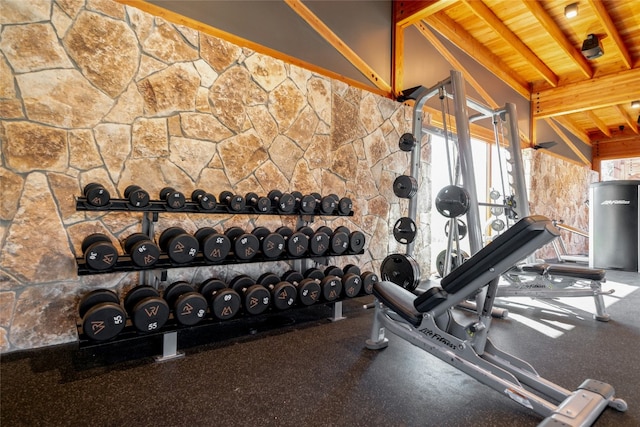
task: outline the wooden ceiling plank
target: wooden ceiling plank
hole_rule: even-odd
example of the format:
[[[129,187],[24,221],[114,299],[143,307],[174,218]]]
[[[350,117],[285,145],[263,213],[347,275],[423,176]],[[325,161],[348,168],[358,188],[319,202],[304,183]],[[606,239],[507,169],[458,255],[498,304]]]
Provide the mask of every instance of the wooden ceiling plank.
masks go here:
[[[549,117],[606,107],[619,104],[624,104],[635,99],[640,99],[640,68],[637,68],[616,73],[540,91],[532,94],[532,98],[535,106],[534,117],[539,118]]]
[[[480,43],[458,24],[442,12],[440,12],[426,19],[428,25],[466,53],[525,98],[529,98],[531,93],[527,82],[503,64],[501,59]]]
[[[630,54],[617,29],[615,24],[606,9],[605,4],[602,0],[587,0],[592,9],[596,12],[596,16],[604,28],[609,37],[611,37],[614,45],[623,59],[624,62],[627,69],[630,69],[634,66]]]
[[[545,121],[558,135],[562,140],[576,155],[579,159],[583,161],[583,163],[591,168],[592,165],[590,160],[586,158],[586,157],[575,145],[566,135],[564,132],[552,119],[546,118]]]
[[[555,116],[554,119],[573,134],[577,138],[582,142],[587,145],[591,146],[592,144],[588,134],[584,130],[579,127],[571,120],[570,120],[568,116]]]
[[[640,133],[639,132],[637,123],[623,107],[619,105],[614,106],[622,117],[623,117],[626,124],[625,126],[628,126],[630,130],[636,134]]]
[[[393,9],[394,26],[405,28],[410,26],[417,22],[454,4],[458,0],[416,0],[406,1],[392,0],[393,4],[394,4]]]
[[[610,137],[612,136],[611,130],[608,127],[592,110],[586,110],[585,112],[587,116],[600,131],[607,136]]]
[[[504,24],[483,2],[479,1],[462,0],[462,2],[472,10],[474,14],[492,28],[496,33],[500,37],[525,59],[525,61],[539,73],[545,81],[546,81],[553,87],[557,87],[559,78],[534,52]]]
[[[391,86],[346,44],[323,22],[308,8],[303,4],[301,0],[284,0],[285,3],[315,30],[321,36],[377,87],[382,90],[390,93],[392,89]]]
[[[549,14],[548,14],[539,1],[534,1],[522,0],[523,2],[549,34],[554,41],[560,45],[560,46],[578,67],[585,77],[590,78],[594,75],[594,71],[589,63],[579,50],[569,41],[562,31]]]

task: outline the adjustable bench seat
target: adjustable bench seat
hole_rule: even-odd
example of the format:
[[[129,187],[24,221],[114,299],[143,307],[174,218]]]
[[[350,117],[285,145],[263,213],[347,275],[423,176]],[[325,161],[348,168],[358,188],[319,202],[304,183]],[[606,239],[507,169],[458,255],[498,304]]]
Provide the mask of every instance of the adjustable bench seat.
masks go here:
[[[525,264],[519,267],[524,273],[531,273],[539,275],[553,275],[569,277],[580,279],[584,279],[596,281],[603,281],[605,278],[605,270],[601,269],[596,269],[581,267],[541,263],[539,264]]]

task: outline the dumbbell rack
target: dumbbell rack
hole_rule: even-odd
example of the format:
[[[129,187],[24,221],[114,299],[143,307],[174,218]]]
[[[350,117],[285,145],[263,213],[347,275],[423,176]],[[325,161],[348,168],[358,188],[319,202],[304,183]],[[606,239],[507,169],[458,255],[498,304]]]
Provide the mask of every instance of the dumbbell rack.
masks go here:
[[[142,213],[141,232],[153,240],[154,234],[154,223],[158,221],[160,213],[191,213],[221,215],[277,215],[298,216],[303,223],[313,222],[315,216],[354,216],[353,210],[346,215],[337,213],[329,214],[322,212],[318,207],[312,214],[304,213],[297,209],[289,213],[280,212],[275,206],[263,211],[251,206],[247,206],[240,210],[234,210],[226,205],[218,205],[213,209],[208,210],[202,209],[198,203],[187,200],[182,208],[176,209],[170,207],[166,201],[152,200],[144,207],[133,206],[128,199],[110,199],[109,203],[103,206],[95,206],[89,203],[86,197],[76,197],[76,211],[129,212]],[[303,260],[324,260],[326,256],[319,257],[307,256],[300,258],[293,257],[287,254],[281,254],[276,258],[269,258],[259,255],[247,260],[238,259],[230,255],[225,259],[216,263],[208,262],[200,253],[189,264],[176,264],[171,262],[167,254],[161,254],[159,260],[149,269],[140,268],[132,263],[130,255],[118,255],[118,260],[110,270],[93,270],[88,268],[83,257],[76,257],[78,276],[139,271],[138,285],[150,285],[157,289],[159,284],[166,276],[166,270],[172,268],[196,267],[278,261],[293,261],[293,268],[299,271],[303,271],[302,264]],[[162,355],[154,357],[156,361],[165,361],[183,357],[184,353],[178,350],[178,334],[179,330],[204,328],[247,321],[250,317],[242,315],[233,319],[222,321],[216,319],[208,318],[194,326],[182,326],[170,318],[160,331],[141,334],[127,321],[127,325],[117,338],[103,342],[92,341],[85,337],[80,322],[77,326],[80,348],[98,347],[107,344],[136,338],[142,336],[149,337],[162,335]],[[344,297],[325,304],[332,307],[331,321],[343,320],[342,305]],[[357,253],[349,251],[337,256],[359,255],[364,254],[364,249]],[[270,312],[251,318],[253,322],[268,317]],[[308,309],[308,306],[295,306],[288,310]]]

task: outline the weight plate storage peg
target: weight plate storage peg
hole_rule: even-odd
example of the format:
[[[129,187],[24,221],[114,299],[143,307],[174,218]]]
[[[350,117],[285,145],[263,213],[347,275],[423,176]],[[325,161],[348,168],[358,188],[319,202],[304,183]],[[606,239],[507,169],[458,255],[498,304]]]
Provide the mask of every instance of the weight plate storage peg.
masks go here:
[[[192,285],[184,281],[179,281],[173,283],[166,288],[163,296],[174,314],[174,319],[180,324],[186,326],[192,326],[198,324],[204,319],[208,307],[208,303],[205,297],[200,293],[195,291]]]
[[[258,278],[257,283],[261,284],[267,288],[271,293],[271,299],[274,307],[279,310],[285,310],[291,307],[296,302],[297,292],[296,287],[290,282],[282,280],[275,273],[264,273]]]
[[[217,205],[217,201],[214,195],[205,191],[201,189],[197,189],[192,192],[191,196],[191,200],[196,203],[201,210],[207,211],[211,211],[215,209]]]
[[[465,189],[459,186],[453,185],[449,185],[442,188],[438,193],[435,200],[436,208],[440,214],[448,218],[456,218],[465,214],[466,214],[469,208],[469,195]]]
[[[229,191],[224,191],[220,193],[219,200],[222,203],[226,204],[229,209],[234,212],[239,212],[246,208],[246,203],[245,198],[239,195],[235,195]]]
[[[408,152],[412,151],[416,144],[417,143],[415,138],[413,134],[409,133],[405,133],[400,137],[399,142],[399,148],[403,151]]]
[[[200,249],[206,261],[213,263],[218,263],[226,259],[231,249],[231,241],[226,235],[221,234],[211,227],[202,227],[195,232],[194,237],[198,240]]]
[[[194,236],[189,234],[183,229],[179,227],[169,227],[162,232],[159,238],[159,247],[166,252],[170,259],[172,261],[178,264],[186,264],[192,262],[195,258],[199,250],[199,242]]]
[[[110,201],[110,194],[102,184],[96,183],[89,183],[84,187],[83,192],[87,200],[90,205],[98,207],[102,207],[108,205]]]
[[[420,283],[420,273],[418,264],[411,256],[400,254],[393,254],[386,257],[381,264],[381,278],[386,281],[390,281],[412,292]]]
[[[124,195],[130,205],[137,208],[141,208],[146,206],[149,204],[150,198],[149,193],[137,185],[130,185],[125,188]]]
[[[417,228],[415,222],[411,218],[407,217],[401,217],[395,222],[393,229],[393,234],[396,241],[403,244],[408,244],[413,242],[417,234]]]
[[[92,340],[99,341],[105,341],[115,337],[124,329],[126,322],[126,314],[120,304],[119,298],[115,292],[104,289],[98,289],[88,293],[81,298],[78,308],[78,312],[81,319],[82,330],[86,337]]]
[[[231,240],[232,250],[236,258],[242,260],[250,260],[259,252],[260,243],[258,239],[255,235],[247,233],[240,227],[232,227],[225,231],[226,236]]]
[[[156,289],[147,285],[142,285],[132,288],[126,295],[124,301],[124,306],[126,311],[131,319],[132,323],[137,330],[141,332],[152,332],[161,329],[168,320],[170,313],[170,309],[168,303],[161,297]]]
[[[124,249],[127,254],[129,254],[132,263],[136,266],[142,268],[149,268],[156,264],[160,256],[160,249],[145,233],[134,233],[126,238],[124,244]]]
[[[118,253],[115,247],[112,243],[109,237],[101,233],[94,233],[84,238],[82,242],[82,250],[85,262],[88,268],[92,270],[101,271],[111,269],[116,263],[118,259]]]
[[[265,213],[270,211],[271,207],[271,201],[269,198],[262,196],[258,196],[256,193],[250,192],[245,195],[245,200],[247,205],[253,207],[256,211]]]
[[[168,208],[175,210],[181,209],[185,206],[186,200],[184,194],[178,191],[171,187],[164,187],[159,194],[160,199],[165,201]]]
[[[229,284],[229,287],[235,290],[239,294],[240,294],[243,301],[242,305],[247,313],[251,315],[258,315],[267,310],[271,302],[271,296],[269,291],[263,286],[257,283],[247,275],[240,275],[233,278]]]
[[[414,197],[418,190],[418,184],[416,179],[412,176],[404,175],[400,175],[394,180],[393,189],[395,195],[400,198],[410,198]]]
[[[221,320],[226,320],[233,317],[239,312],[241,305],[241,297],[236,291],[228,287],[222,280],[211,278],[200,284],[199,291],[205,298],[208,302],[212,315]]]
[[[264,256],[271,259],[276,258],[282,254],[285,250],[285,239],[281,234],[272,232],[265,227],[257,227],[250,233],[257,237],[260,243],[259,248]]]

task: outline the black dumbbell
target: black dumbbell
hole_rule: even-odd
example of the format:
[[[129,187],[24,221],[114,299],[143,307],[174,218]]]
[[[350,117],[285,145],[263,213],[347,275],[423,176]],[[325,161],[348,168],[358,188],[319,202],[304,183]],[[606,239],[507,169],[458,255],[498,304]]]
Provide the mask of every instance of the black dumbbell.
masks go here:
[[[311,227],[307,226],[303,226],[298,229],[298,231],[306,235],[308,239],[308,249],[310,254],[314,256],[321,256],[325,254],[329,248],[329,236],[324,232],[315,232]]]
[[[271,200],[264,196],[258,196],[255,192],[250,192],[245,195],[246,204],[252,207],[259,212],[269,212],[271,208]]]
[[[137,330],[141,332],[152,332],[162,328],[168,319],[170,314],[170,308],[166,301],[160,297],[159,292],[153,287],[146,285],[141,285],[135,287],[128,292],[124,299],[124,306],[126,311],[131,319],[132,323]]]
[[[161,189],[159,195],[160,199],[165,201],[168,208],[176,210],[181,209],[185,206],[186,199],[183,193],[178,191],[171,187],[165,187]]]
[[[271,300],[270,292],[263,286],[257,283],[247,275],[240,275],[235,277],[230,281],[229,286],[231,288],[241,295],[243,308],[246,312],[252,315],[257,315],[262,313],[269,308]]]
[[[241,297],[236,291],[228,287],[222,280],[211,278],[200,284],[199,291],[205,298],[208,301],[211,313],[217,318],[221,320],[226,320],[232,318],[239,312],[241,305]]]
[[[325,277],[325,275],[323,271],[317,268],[313,267],[306,270],[305,270],[304,274],[304,278],[310,278],[314,279],[321,280]]]
[[[352,200],[348,197],[343,197],[338,201],[337,206],[339,215],[348,215],[352,212],[353,204]]]
[[[298,191],[294,191],[290,193],[294,198],[296,202],[296,206],[300,213],[303,214],[309,215],[314,213],[316,209],[317,204],[315,196],[310,195],[302,195],[302,193]]]
[[[349,248],[350,242],[348,229],[339,228],[334,230],[326,226],[318,227],[317,233],[326,233],[329,237],[329,250],[332,254],[339,255],[345,253]]]
[[[344,275],[344,270],[341,268],[337,266],[333,265],[326,267],[323,272],[325,276],[336,276],[340,278]]]
[[[217,205],[216,199],[214,195],[205,191],[201,189],[197,189],[192,192],[191,196],[191,200],[197,203],[200,209],[206,211],[210,211],[215,209]]]
[[[247,233],[240,227],[232,227],[225,231],[225,235],[230,239],[232,251],[237,259],[244,260],[250,260],[258,253],[260,246],[259,240],[255,235]]]
[[[195,258],[199,250],[199,242],[193,235],[189,234],[183,229],[179,227],[169,227],[162,232],[158,240],[159,245],[162,250],[166,252],[170,260],[178,264],[184,264],[192,262]]]
[[[106,188],[102,185],[98,183],[89,183],[84,187],[83,192],[89,204],[98,207],[100,207],[108,205],[110,201],[110,194]]]
[[[365,242],[365,238],[364,234],[360,231],[355,231],[351,232],[346,226],[340,226],[333,232],[343,232],[348,235],[349,241],[348,250],[353,253],[358,253],[364,248]]]
[[[137,185],[130,185],[125,188],[124,196],[128,201],[131,206],[140,208],[149,205],[150,197],[149,193]]]
[[[231,240],[224,234],[218,233],[214,228],[208,227],[202,227],[195,232],[194,236],[198,241],[200,249],[206,261],[213,263],[217,263],[226,259],[231,249]]]
[[[94,233],[84,238],[81,246],[85,263],[89,269],[100,271],[107,270],[113,267],[116,263],[118,259],[118,253],[115,247],[112,243],[109,237],[101,233]]]
[[[156,264],[160,256],[160,249],[145,233],[134,233],[125,239],[123,246],[125,253],[129,254],[131,261],[135,266],[143,268],[149,268]]]
[[[289,193],[284,193],[278,190],[272,190],[268,193],[268,197],[271,201],[273,206],[281,213],[291,213],[294,211],[296,204],[295,198]]]
[[[346,264],[342,269],[342,270],[345,275],[351,273],[358,275],[360,275],[361,271],[360,267],[354,264]]]
[[[285,238],[279,233],[272,232],[265,227],[257,227],[250,233],[257,237],[260,243],[259,248],[263,255],[267,258],[276,258],[282,254],[285,250]]]
[[[164,291],[163,297],[168,304],[174,315],[174,319],[181,325],[190,326],[196,325],[204,319],[207,311],[208,303],[205,297],[200,293],[195,291],[194,287],[190,284],[184,281],[177,281],[168,286]]]
[[[280,277],[273,273],[264,273],[258,278],[257,283],[266,287],[271,293],[271,299],[274,307],[279,310],[285,310],[291,307],[296,301],[297,291],[295,286],[288,281],[281,280]]]
[[[276,232],[282,235],[285,239],[285,244],[286,250],[289,255],[293,257],[302,257],[307,253],[309,245],[309,241],[307,237],[304,233],[298,231],[294,232],[294,231],[287,227],[284,226],[277,229]]]
[[[372,294],[374,284],[380,280],[377,274],[371,271],[366,271],[361,274],[362,284],[362,292],[367,295]]]
[[[330,275],[326,275],[320,282],[321,289],[322,293],[322,297],[327,301],[333,301],[339,298],[342,292],[342,282],[340,276]]]
[[[316,199],[316,204],[319,205],[321,214],[329,215],[333,214],[336,209],[339,200],[336,194],[332,194],[323,197],[317,193],[310,194]]]
[[[241,211],[245,209],[246,203],[245,199],[239,195],[235,195],[229,191],[224,191],[220,193],[219,200],[222,203],[226,204],[230,210],[236,212]]]
[[[115,292],[104,289],[98,289],[88,293],[81,298],[78,308],[78,312],[81,319],[81,323],[83,332],[89,339],[97,341],[103,341],[108,340],[116,336],[124,329],[126,322],[126,314],[120,304],[119,298]]]
[[[314,304],[320,300],[321,292],[320,280],[312,277],[305,277],[299,272],[295,270],[288,271],[282,276],[282,280],[292,284],[296,288],[299,302],[305,306],[309,306]]]
[[[350,272],[344,274],[341,279],[342,283],[343,290],[345,295],[350,298],[357,296],[361,292],[362,286],[362,280],[359,273],[359,268],[358,273]]]

